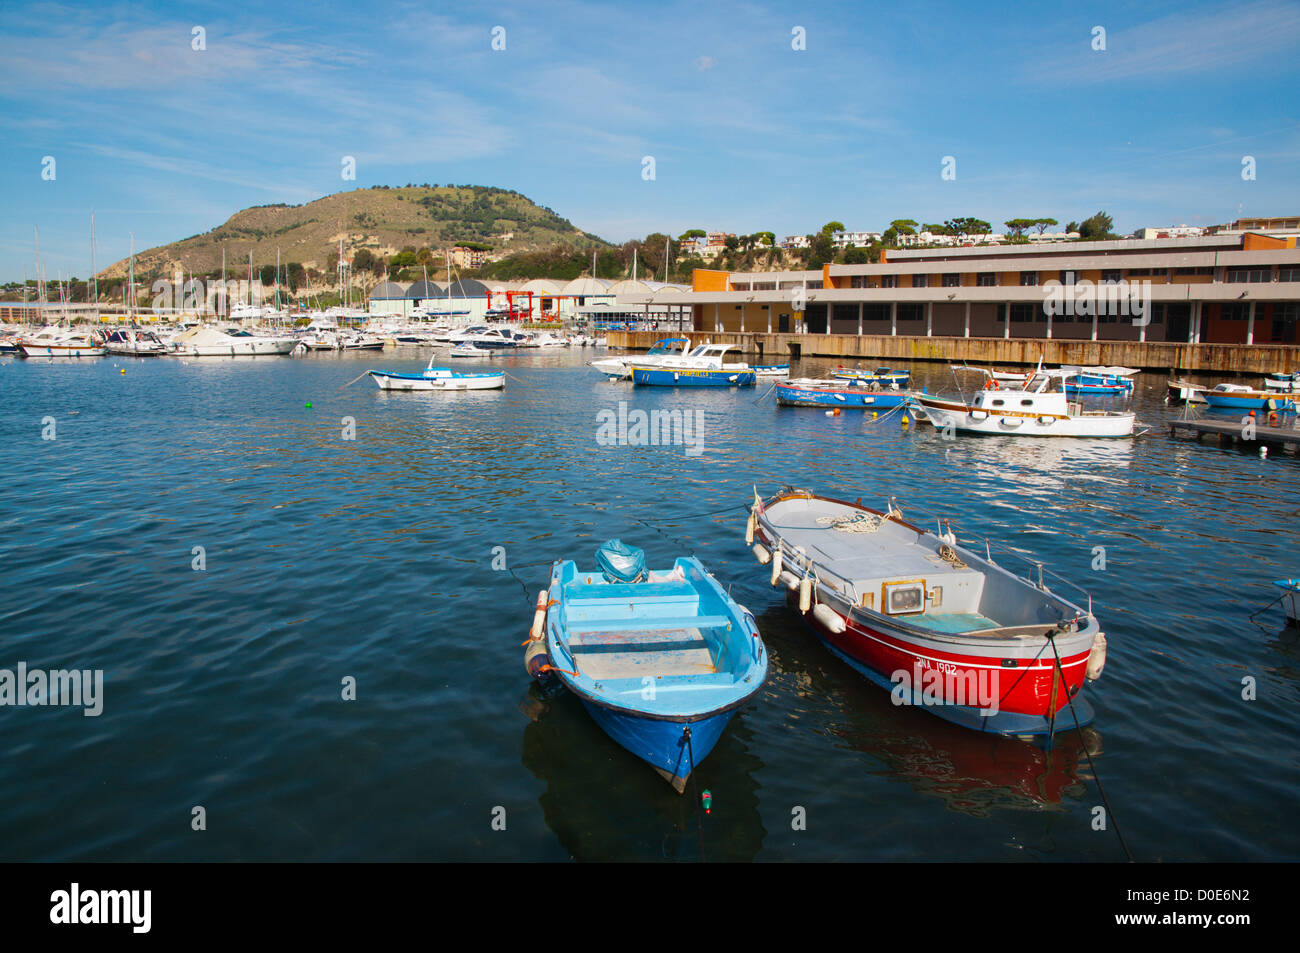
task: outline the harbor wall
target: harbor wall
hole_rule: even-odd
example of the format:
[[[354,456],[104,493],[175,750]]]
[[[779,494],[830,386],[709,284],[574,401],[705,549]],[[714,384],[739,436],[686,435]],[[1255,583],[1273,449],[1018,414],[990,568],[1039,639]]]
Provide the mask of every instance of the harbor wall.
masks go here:
[[[963,337],[737,332],[685,332],[694,342],[731,343],[759,363],[779,363],[791,358],[816,357],[849,360],[871,360],[900,365],[916,362],[1028,365],[1100,365],[1125,366],[1151,371],[1196,372],[1245,375],[1300,372],[1300,345],[1256,345],[1164,342],[1100,341]],[[610,331],[608,337],[609,346],[643,351],[670,334],[663,331]]]

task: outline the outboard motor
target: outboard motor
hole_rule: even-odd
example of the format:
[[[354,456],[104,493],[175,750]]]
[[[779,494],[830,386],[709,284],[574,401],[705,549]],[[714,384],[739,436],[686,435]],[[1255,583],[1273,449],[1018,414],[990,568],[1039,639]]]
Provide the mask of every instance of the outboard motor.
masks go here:
[[[611,583],[634,583],[642,581],[646,576],[646,564],[644,551],[636,547],[628,546],[616,538],[605,543],[597,550],[596,561],[606,580]]]

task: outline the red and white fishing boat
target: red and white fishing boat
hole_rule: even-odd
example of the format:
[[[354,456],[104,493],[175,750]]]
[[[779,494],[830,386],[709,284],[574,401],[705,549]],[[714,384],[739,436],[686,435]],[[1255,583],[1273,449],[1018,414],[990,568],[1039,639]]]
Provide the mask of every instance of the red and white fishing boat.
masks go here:
[[[990,547],[982,556],[960,545],[950,532],[929,532],[905,520],[892,501],[887,512],[788,488],[764,502],[756,493],[746,537],[760,563],[770,565],[770,583],[786,590],[788,601],[830,650],[862,674],[891,692],[897,705],[919,705],[945,719],[977,730],[1012,735],[1041,735],[1092,721],[1092,710],[1080,693],[1086,680],[1100,677],[1107,646],[1089,602],[1086,610],[1043,585],[1041,563],[1036,582],[1014,574],[992,560]]]

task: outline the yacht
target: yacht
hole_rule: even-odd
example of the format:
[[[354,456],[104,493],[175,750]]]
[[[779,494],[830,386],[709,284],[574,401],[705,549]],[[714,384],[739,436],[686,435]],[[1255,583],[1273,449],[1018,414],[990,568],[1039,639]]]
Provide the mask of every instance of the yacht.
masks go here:
[[[922,394],[914,396],[921,410],[936,428],[976,434],[996,434],[1041,437],[1131,437],[1137,417],[1130,411],[1085,411],[1080,403],[1068,400],[1061,381],[1073,371],[1043,371],[1041,367],[1020,384],[1001,385],[988,371],[984,386],[968,402],[965,397],[951,398]],[[971,370],[967,367],[954,367],[954,370]]]

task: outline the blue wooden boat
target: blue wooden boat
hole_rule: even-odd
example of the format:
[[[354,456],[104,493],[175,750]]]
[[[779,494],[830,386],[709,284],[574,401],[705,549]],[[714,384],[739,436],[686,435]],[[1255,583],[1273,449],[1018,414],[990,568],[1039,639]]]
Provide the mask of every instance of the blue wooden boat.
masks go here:
[[[1211,409],[1289,411],[1294,411],[1296,407],[1294,400],[1287,396],[1274,392],[1255,390],[1246,386],[1227,383],[1221,383],[1212,389],[1203,391],[1202,395]]]
[[[860,368],[850,368],[840,365],[831,372],[833,377],[838,379],[864,381],[878,384],[884,387],[896,386],[901,388],[909,383],[911,379],[910,370],[894,371],[887,367],[880,367],[872,371]]]
[[[776,398],[779,405],[829,408],[890,409],[906,404],[910,398],[909,392],[896,389],[884,389],[869,382],[861,381],[799,379],[779,382],[774,385]]]
[[[1063,386],[1067,396],[1097,395],[1108,396],[1126,396],[1132,394],[1135,385],[1131,375],[1138,373],[1136,369],[1120,367],[1082,367],[1080,368],[1061,368],[1075,372],[1063,377]]]
[[[734,602],[694,556],[678,558],[669,571],[646,571],[643,552],[613,539],[597,551],[597,570],[580,571],[573,561],[559,561],[553,568],[549,589],[541,592],[525,655],[526,668],[536,677],[554,675],[579,698],[598,725],[616,742],[652,766],[681,794],[694,767],[709,755],[735,711],[756,695],[765,680],[768,658],[752,614]]]

